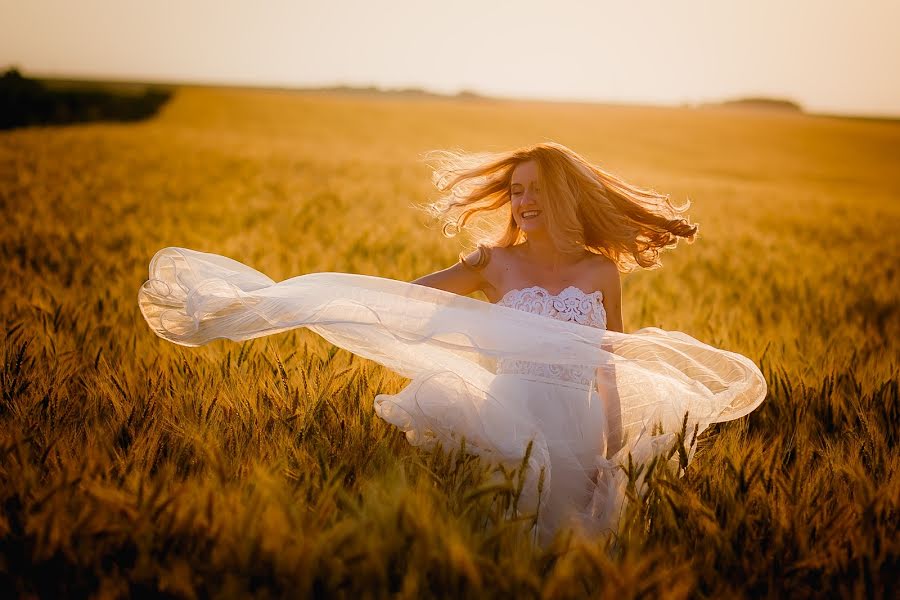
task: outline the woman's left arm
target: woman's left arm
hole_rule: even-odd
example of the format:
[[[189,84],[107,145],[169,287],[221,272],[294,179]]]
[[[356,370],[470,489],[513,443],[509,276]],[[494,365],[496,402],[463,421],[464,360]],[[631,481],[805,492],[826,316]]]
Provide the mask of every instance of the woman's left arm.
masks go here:
[[[606,329],[612,331],[624,333],[624,328],[622,310],[622,298],[621,279],[619,271],[616,265],[610,261],[604,261],[598,273],[598,288],[602,293],[603,297],[602,301],[606,312],[607,324]]]

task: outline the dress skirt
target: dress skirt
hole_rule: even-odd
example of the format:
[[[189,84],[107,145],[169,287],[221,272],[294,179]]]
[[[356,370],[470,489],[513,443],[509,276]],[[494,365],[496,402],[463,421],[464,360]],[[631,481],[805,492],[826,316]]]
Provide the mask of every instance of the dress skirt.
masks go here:
[[[467,449],[489,461],[517,467],[531,442],[522,510],[537,513],[537,534],[546,542],[562,525],[576,525],[592,533],[614,529],[623,506],[627,481],[623,467],[630,461],[642,463],[668,452],[686,421],[689,430],[701,432],[711,424],[741,417],[755,409],[766,397],[766,383],[756,364],[742,355],[712,347],[682,333],[649,327],[626,334],[559,320],[397,280],[346,273],[310,273],[276,283],[258,271],[226,257],[180,248],[165,248],[151,260],[149,278],[139,291],[139,306],[150,328],[162,338],[186,346],[197,346],[219,338],[242,341],[304,326],[339,347],[381,364],[411,381],[400,393],[374,397],[375,413],[404,431],[410,443],[429,449],[439,443],[450,449],[465,439]],[[540,377],[527,365],[552,365],[554,373],[576,372],[586,377]]]

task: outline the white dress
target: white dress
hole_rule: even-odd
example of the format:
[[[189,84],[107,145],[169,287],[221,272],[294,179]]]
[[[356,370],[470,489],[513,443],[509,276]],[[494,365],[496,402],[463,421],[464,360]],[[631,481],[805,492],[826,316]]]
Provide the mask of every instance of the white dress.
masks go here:
[[[689,431],[702,432],[709,424],[743,417],[766,398],[766,382],[754,363],[742,355],[711,347],[682,333],[647,327],[630,334],[607,331],[601,293],[569,287],[554,295],[539,286],[510,291],[496,305],[398,280],[343,273],[311,273],[276,283],[258,271],[225,257],[179,248],[165,248],[150,263],[150,276],[139,292],[139,305],[150,327],[163,338],[192,347],[220,337],[240,341],[304,326],[336,345],[380,363],[412,381],[397,394],[375,396],[375,413],[403,430],[412,445],[455,447],[465,438],[467,449],[492,462],[517,467],[532,444],[520,510],[537,514],[537,534],[545,542],[563,525],[574,525],[592,534],[614,528],[624,503],[628,460],[640,464],[668,452],[686,422]]]

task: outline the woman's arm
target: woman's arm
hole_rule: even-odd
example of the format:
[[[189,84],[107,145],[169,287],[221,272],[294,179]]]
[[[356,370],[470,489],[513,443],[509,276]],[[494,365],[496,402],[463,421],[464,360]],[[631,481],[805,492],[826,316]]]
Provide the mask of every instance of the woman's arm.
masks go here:
[[[434,288],[462,295],[467,295],[476,291],[483,291],[489,285],[483,274],[483,269],[478,269],[464,265],[459,261],[451,267],[425,275],[411,282],[412,283]],[[474,262],[478,256],[477,250],[465,258],[467,262]]]
[[[621,448],[624,442],[623,433],[621,400],[619,394],[615,360],[606,360],[597,372],[597,390],[603,404],[607,421],[606,458],[612,458]],[[602,293],[607,322],[606,330],[624,333],[622,310],[622,294],[620,273],[616,264],[610,261],[604,261],[598,272],[598,288]],[[613,345],[606,342],[601,346],[606,350],[614,352]]]
[[[619,271],[616,265],[610,261],[604,261],[598,273],[598,288],[602,291],[604,308],[606,312],[607,323],[606,330],[613,331],[624,333],[624,328],[622,310],[622,300],[621,279]]]
[[[616,284],[608,297],[604,293],[604,305],[607,312],[607,330],[624,333],[624,327],[622,310],[621,305],[621,291],[620,280],[617,274],[616,279]]]

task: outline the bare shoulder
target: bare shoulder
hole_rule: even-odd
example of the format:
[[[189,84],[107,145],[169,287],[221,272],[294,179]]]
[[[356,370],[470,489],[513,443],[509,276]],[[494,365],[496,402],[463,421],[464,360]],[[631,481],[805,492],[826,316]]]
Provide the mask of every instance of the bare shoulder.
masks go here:
[[[616,264],[611,260],[607,257],[601,254],[592,254],[588,259],[588,263],[594,268],[617,269]]]
[[[500,296],[500,290],[504,290],[511,273],[516,272],[516,260],[517,256],[513,248],[494,246],[481,246],[463,258],[471,270],[477,270],[481,285],[480,288],[490,302],[495,302]]]
[[[604,256],[600,255],[590,258],[591,278],[594,288],[602,293],[602,300],[606,314],[606,328],[611,331],[624,332],[624,327],[622,311],[622,290],[620,273],[616,263]]]
[[[599,254],[589,258],[586,262],[586,267],[589,271],[589,278],[593,282],[595,289],[602,291],[604,296],[612,296],[621,294],[621,277],[618,267],[615,262],[604,256]]]
[[[585,276],[590,283],[590,287],[601,292],[605,301],[607,300],[611,303],[615,303],[622,295],[622,279],[620,274],[618,265],[605,256],[598,254],[587,259],[584,267],[586,271]]]
[[[511,248],[496,246],[485,246],[481,248],[486,252],[487,264],[486,262],[485,268],[494,270],[508,266],[509,262],[513,257]]]
[[[493,246],[481,246],[466,258],[467,262],[474,264],[480,257],[482,261],[479,267],[480,273],[483,284],[482,290],[491,302],[497,294],[497,290],[501,289],[504,278],[510,267],[511,254],[508,248]]]

